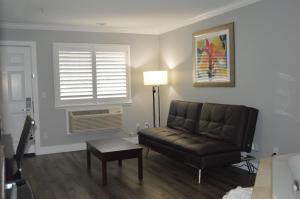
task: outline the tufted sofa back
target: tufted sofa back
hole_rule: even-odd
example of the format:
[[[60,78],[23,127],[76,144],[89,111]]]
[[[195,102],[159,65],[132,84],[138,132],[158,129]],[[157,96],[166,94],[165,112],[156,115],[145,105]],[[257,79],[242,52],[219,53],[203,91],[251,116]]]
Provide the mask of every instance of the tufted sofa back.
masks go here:
[[[199,114],[201,111],[202,104],[201,103],[173,100],[170,105],[169,113],[168,117],[167,126],[174,129],[181,130],[187,132],[194,132],[199,116]]]
[[[199,120],[197,133],[213,138],[223,140],[239,146],[241,145],[241,140],[243,137],[246,122],[247,118],[247,107],[238,105],[229,105],[219,104],[205,103],[202,108],[201,115]]]
[[[202,103],[179,101],[175,100],[171,102],[167,125],[170,128],[206,136],[212,138],[221,140],[233,144],[238,147],[243,151],[250,152],[256,126],[258,111],[257,109],[252,108],[240,105],[228,105],[224,104]]]

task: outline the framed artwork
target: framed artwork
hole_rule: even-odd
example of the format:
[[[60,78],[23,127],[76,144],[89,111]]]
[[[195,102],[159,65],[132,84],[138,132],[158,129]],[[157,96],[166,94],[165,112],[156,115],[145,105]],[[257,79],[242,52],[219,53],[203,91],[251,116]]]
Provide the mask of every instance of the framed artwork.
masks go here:
[[[235,87],[235,66],[234,35],[234,23],[227,24],[205,30],[198,32],[193,34],[193,60],[194,64],[193,77],[193,87]]]

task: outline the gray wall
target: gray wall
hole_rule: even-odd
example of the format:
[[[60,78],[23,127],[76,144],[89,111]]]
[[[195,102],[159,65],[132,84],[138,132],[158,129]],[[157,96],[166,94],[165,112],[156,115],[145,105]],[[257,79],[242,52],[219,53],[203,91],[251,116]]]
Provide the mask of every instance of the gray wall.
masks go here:
[[[126,34],[65,32],[58,31],[16,30],[0,30],[0,40],[8,40],[37,41],[37,61],[38,65],[41,141],[42,146],[49,146],[76,143],[89,139],[111,136],[111,133],[84,136],[80,135],[66,135],[66,129],[65,114],[63,110],[55,110],[54,105],[54,96],[52,62],[52,42],[114,43],[121,44],[129,44],[131,48],[132,74],[132,90],[133,104],[124,107],[124,132],[135,131],[135,126],[138,121],[142,127],[145,121],[152,122],[152,114],[151,88],[143,86],[142,77],[142,71],[152,69],[160,63],[170,71],[170,85],[161,87],[162,117],[165,123],[170,99],[181,99],[193,101],[241,104],[257,107],[260,111],[255,138],[255,142],[259,145],[259,155],[264,156],[270,155],[274,147],[279,147],[280,153],[286,153],[300,151],[300,134],[299,130],[300,116],[300,68],[299,64],[300,28],[300,0],[264,0],[260,2],[177,30],[158,36]],[[204,29],[226,23],[235,21],[236,75],[236,88],[192,88],[192,33]],[[46,98],[42,98],[42,92],[46,92]]]
[[[261,2],[197,23],[188,26],[162,35],[160,37],[160,45],[161,65],[169,68],[170,72],[170,85],[162,89],[163,115],[165,120],[168,109],[170,99],[181,99],[193,101],[238,104],[242,104],[258,108],[260,111],[255,138],[255,143],[259,144],[259,155],[264,156],[269,156],[272,152],[274,147],[279,147],[280,153],[287,153],[300,151],[300,133],[299,129],[300,119],[300,65],[299,61],[300,53],[300,14],[299,10],[300,6],[300,1],[296,0],[262,0]],[[236,76],[236,88],[192,88],[192,33],[198,31],[226,23],[235,21]]]
[[[152,115],[148,108],[152,106],[151,95],[151,88],[143,85],[142,71],[153,69],[158,66],[159,60],[158,51],[159,53],[158,36],[131,34],[95,33],[68,32],[56,31],[30,30],[0,30],[0,40],[31,41],[36,41],[37,47],[38,84],[39,90],[40,125],[41,135],[41,146],[65,145],[66,144],[79,143],[84,141],[90,139],[120,135],[124,136],[131,131],[135,132],[136,127],[136,123],[140,123],[142,128],[144,125],[144,121],[152,122]],[[113,44],[128,44],[131,48],[131,72],[132,94],[133,103],[129,105],[124,106],[124,133],[105,133],[85,135],[67,135],[66,128],[66,119],[64,110],[56,110],[54,104],[54,96],[52,44],[54,42],[86,43]],[[47,97],[42,97],[43,92]]]

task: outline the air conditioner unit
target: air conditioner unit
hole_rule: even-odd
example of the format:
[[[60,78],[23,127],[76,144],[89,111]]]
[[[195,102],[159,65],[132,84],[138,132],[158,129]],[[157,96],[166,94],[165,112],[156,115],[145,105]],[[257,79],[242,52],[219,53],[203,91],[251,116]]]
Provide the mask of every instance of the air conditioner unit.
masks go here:
[[[111,108],[87,110],[67,110],[68,128],[68,133],[83,133],[94,132],[109,129],[121,129],[122,127],[122,107],[111,107]]]

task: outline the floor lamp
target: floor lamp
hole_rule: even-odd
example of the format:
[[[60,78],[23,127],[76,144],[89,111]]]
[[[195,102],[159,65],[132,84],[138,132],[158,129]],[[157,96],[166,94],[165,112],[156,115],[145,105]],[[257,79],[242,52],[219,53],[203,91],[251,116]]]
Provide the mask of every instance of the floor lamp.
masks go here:
[[[155,128],[156,126],[156,106],[155,97],[155,93],[157,93],[157,97],[158,101],[157,100],[158,106],[158,114],[159,120],[158,118],[159,125],[160,127],[160,97],[159,86],[162,85],[167,85],[168,83],[168,75],[167,71],[145,71],[143,75],[144,77],[144,85],[150,85],[152,86],[152,90],[153,108],[153,124]]]

